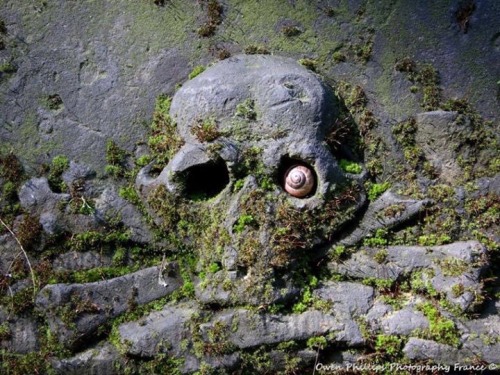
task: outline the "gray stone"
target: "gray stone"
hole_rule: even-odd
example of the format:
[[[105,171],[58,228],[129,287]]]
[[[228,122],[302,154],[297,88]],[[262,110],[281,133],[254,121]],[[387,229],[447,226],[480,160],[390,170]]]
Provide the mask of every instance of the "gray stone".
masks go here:
[[[62,175],[62,179],[68,186],[72,185],[75,181],[82,180],[88,180],[94,178],[96,174],[91,168],[83,164],[74,162],[75,161],[71,160],[68,169],[64,171]]]
[[[333,272],[346,276],[360,279],[373,277],[380,279],[390,279],[395,280],[403,273],[404,269],[394,262],[384,263],[377,262],[374,258],[379,249],[366,249],[366,248],[355,253],[348,259],[342,262],[329,262],[329,269]]]
[[[44,212],[57,212],[61,204],[70,200],[70,194],[60,194],[52,192],[46,178],[42,177],[43,178],[34,178],[25,183],[21,188],[19,192],[19,199],[22,207],[33,216],[39,216]]]
[[[153,236],[143,216],[136,206],[124,199],[118,195],[115,188],[111,187],[105,189],[99,197],[95,200],[96,216],[105,221],[121,222],[127,228],[131,230],[131,240],[140,243],[148,243],[152,241]]]
[[[266,344],[273,344],[293,340],[305,340],[311,337],[332,333],[335,341],[351,346],[360,345],[364,340],[356,323],[352,319],[336,317],[316,311],[309,311],[296,315],[276,315],[262,314],[240,309],[238,310],[228,310],[218,313],[207,323],[202,323],[194,329],[201,334],[201,339],[207,347],[220,344],[225,345],[230,344],[235,348],[244,349],[251,348]],[[189,323],[192,318],[197,317],[197,310],[190,306],[167,306],[162,311],[154,312],[137,322],[125,323],[119,327],[120,341],[124,351],[130,354],[142,357],[150,357],[162,350],[176,356],[186,355],[185,350],[182,346],[181,341],[189,342],[193,336],[193,321]]]
[[[70,270],[72,271],[90,269],[100,267],[106,267],[112,265],[112,259],[111,257],[96,251],[91,251],[79,252],[73,251],[62,254],[55,258],[52,264],[54,270]]]
[[[413,246],[390,246],[386,248],[387,254],[386,259],[382,263],[375,260],[376,254],[381,249],[372,249],[368,248],[353,254],[350,259],[340,262],[332,261],[328,264],[330,270],[348,277],[359,279],[371,278],[396,280],[400,276],[423,270],[427,278],[424,282],[428,282],[436,291],[443,292],[448,300],[463,310],[467,311],[475,308],[478,297],[482,295],[481,275],[487,265],[485,261],[486,257],[486,248],[477,241],[468,241],[466,242],[458,242],[447,245],[429,247]],[[456,289],[459,284],[463,291],[460,295],[456,295]],[[457,274],[457,267],[460,267],[460,273]]]
[[[176,264],[172,264],[164,274],[160,267],[152,267],[130,274],[105,281],[83,284],[55,284],[45,286],[39,293],[36,300],[36,304],[40,311],[47,315],[50,327],[58,336],[60,341],[70,345],[74,344],[91,334],[109,319],[122,314],[135,304],[141,305],[170,294],[181,286],[183,282]]]
[[[108,343],[106,343],[77,354],[76,356],[62,359],[53,359],[52,364],[53,368],[57,374],[66,375],[111,375],[118,374],[120,367],[125,365],[125,360],[121,358],[120,354],[114,346]]]
[[[315,296],[328,301],[333,302],[332,312],[342,312],[354,317],[366,314],[372,306],[374,297],[374,291],[372,287],[366,286],[358,283],[348,282],[330,282],[314,291]]]
[[[333,244],[333,246],[342,245],[350,246],[355,244],[365,237],[373,233],[378,229],[385,228],[391,228],[410,220],[416,216],[420,212],[429,204],[429,200],[418,200],[406,198],[397,195],[389,190],[387,191],[369,206],[362,219],[355,229],[344,238]],[[403,210],[397,214],[388,216],[383,215],[385,209],[394,205],[403,206]]]
[[[122,324],[119,328],[120,340],[126,352],[132,355],[143,357],[152,357],[161,351],[165,351],[172,355],[177,356],[182,355],[181,341],[188,337],[188,329],[187,324],[197,311],[193,306],[181,307],[176,307],[166,306],[163,310],[150,313],[148,316],[137,322],[131,322]]]
[[[381,324],[384,332],[389,335],[409,335],[416,330],[423,330],[429,327],[428,319],[421,312],[408,308],[404,308],[393,313],[383,318]]]
[[[417,360],[422,361],[429,360],[446,365],[450,365],[461,362],[462,358],[459,352],[456,348],[429,340],[421,339],[411,337],[403,349],[404,354],[411,360]]]
[[[215,316],[210,323],[203,324],[199,327],[205,339],[209,341],[209,333],[216,325],[226,327],[228,339],[233,345],[241,349],[253,347],[264,344],[271,344],[293,340],[304,340],[311,337],[333,333],[336,341],[351,345],[358,345],[364,341],[357,325],[353,320],[322,313],[318,311],[309,311],[296,315],[273,315],[253,313],[247,310],[239,310],[232,312],[224,312]]]
[[[416,116],[417,128],[415,139],[418,145],[421,146],[426,158],[436,169],[442,179],[450,183],[456,182],[458,178],[462,176],[462,171],[457,161],[457,151],[459,147],[464,141],[466,135],[472,131],[470,120],[462,118],[463,121],[457,121],[460,115],[456,112],[439,111],[420,113]]]
[[[61,193],[54,193],[51,189],[46,178],[35,178],[31,179],[22,186],[19,193],[19,199],[22,207],[31,215],[39,218],[40,223],[45,232],[50,235],[57,234],[66,231],[73,233],[80,233],[96,228],[97,224],[95,217],[91,215],[75,214],[71,213],[66,205],[72,200],[71,194]]]
[[[8,350],[14,353],[25,354],[33,352],[38,350],[40,345],[37,334],[39,326],[33,319],[27,318],[19,318],[7,320],[6,317],[2,318],[2,313],[0,310],[0,324],[7,323],[9,328],[9,334],[7,340],[0,340],[0,347]]]

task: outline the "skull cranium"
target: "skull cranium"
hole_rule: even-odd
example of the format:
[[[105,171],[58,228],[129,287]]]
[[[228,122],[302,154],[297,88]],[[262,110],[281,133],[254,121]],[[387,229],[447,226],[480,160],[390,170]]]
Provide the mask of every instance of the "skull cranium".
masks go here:
[[[197,270],[199,278],[196,289],[198,297],[204,302],[225,304],[241,302],[256,304],[271,303],[288,298],[295,293],[293,278],[318,247],[332,241],[334,234],[349,220],[364,201],[361,185],[344,174],[324,140],[331,130],[338,109],[332,89],[316,75],[292,60],[270,56],[250,55],[234,57],[219,63],[185,84],[172,99],[170,114],[184,143],[156,179],[150,176],[147,167],[139,175],[137,184],[157,222],[168,234],[169,241],[179,247],[187,246],[195,255],[198,262]],[[302,177],[308,180],[309,190],[295,195],[285,188],[287,173],[296,166],[288,178],[299,185]]]

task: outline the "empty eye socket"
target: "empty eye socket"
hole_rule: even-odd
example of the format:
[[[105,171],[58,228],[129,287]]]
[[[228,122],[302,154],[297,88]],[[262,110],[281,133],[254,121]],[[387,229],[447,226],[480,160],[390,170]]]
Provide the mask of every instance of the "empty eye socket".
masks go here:
[[[217,159],[217,160],[191,167],[180,173],[179,177],[182,182],[184,195],[191,200],[198,200],[212,198],[219,194],[229,183],[229,173],[225,162],[221,159]]]
[[[300,160],[287,157],[283,157],[281,161],[278,175],[280,180],[279,182],[283,189],[289,194],[297,198],[305,198],[315,194],[317,185],[317,176],[313,168],[308,164]]]

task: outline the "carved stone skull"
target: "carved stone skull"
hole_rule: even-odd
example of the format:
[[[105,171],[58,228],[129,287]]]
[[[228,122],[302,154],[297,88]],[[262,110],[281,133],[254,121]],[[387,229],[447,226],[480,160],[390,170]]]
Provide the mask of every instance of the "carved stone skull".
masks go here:
[[[261,55],[236,56],[218,63],[183,85],[171,100],[170,117],[176,124],[182,145],[158,176],[152,176],[149,166],[143,169],[137,178],[137,186],[149,210],[165,233],[172,250],[187,249],[195,255],[197,266],[196,295],[202,302],[223,304],[246,303],[259,305],[284,301],[297,293],[301,273],[324,251],[324,246],[334,240],[342,227],[364,203],[364,194],[357,177],[343,173],[325,141],[335,122],[338,106],[331,88],[317,75],[290,59]],[[307,187],[301,191],[303,181]]]

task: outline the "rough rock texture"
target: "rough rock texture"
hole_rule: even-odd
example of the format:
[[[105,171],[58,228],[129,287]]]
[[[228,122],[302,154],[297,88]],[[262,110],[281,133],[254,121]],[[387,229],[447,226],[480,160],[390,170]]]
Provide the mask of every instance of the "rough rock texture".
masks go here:
[[[137,207],[119,196],[114,188],[111,187],[104,190],[100,196],[96,199],[95,204],[97,212],[97,216],[104,221],[109,221],[110,219],[121,222],[125,227],[130,229],[131,233],[130,240],[140,243],[148,243],[152,241],[152,233],[148,228],[142,215],[137,208]]]
[[[359,241],[363,238],[381,228],[391,228],[412,219],[428,205],[430,201],[424,200],[420,200],[408,199],[403,197],[399,197],[391,191],[387,191],[370,206],[364,215],[362,220],[357,226],[355,230],[346,237],[335,243],[334,245],[352,245]],[[397,204],[402,207],[401,211],[394,215],[389,216],[380,214],[386,209]]]
[[[403,309],[395,312],[389,316],[385,317],[382,322],[382,327],[383,331],[390,335],[409,335],[416,330],[424,330],[429,328],[429,322],[421,312],[416,312],[412,309]]]
[[[158,267],[152,267],[124,276],[105,281],[85,284],[61,284],[49,285],[42,289],[38,295],[36,302],[38,308],[46,313],[49,318],[50,327],[58,336],[60,341],[70,345],[76,341],[89,336],[101,325],[108,320],[125,312],[134,304],[142,305],[170,294],[181,286],[182,282],[177,265],[173,264],[163,275],[164,270]]]
[[[478,242],[470,241],[435,247],[387,247],[387,258],[382,262],[375,260],[378,249],[370,249],[354,254],[349,260],[339,263],[331,262],[329,266],[332,271],[350,277],[361,279],[371,278],[396,280],[404,275],[408,277],[412,272],[425,270],[421,277],[423,283],[428,283],[439,292],[443,292],[448,300],[460,307],[464,311],[470,308],[481,293],[482,286],[480,278],[485,266],[486,249]],[[457,296],[453,291],[454,285],[461,285],[464,290]]]
[[[416,118],[418,130],[416,134],[416,142],[422,145],[422,149],[430,163],[435,167],[442,178],[446,181],[452,183],[456,181],[462,173],[457,161],[457,150],[460,145],[460,140],[467,133],[472,131],[470,121],[464,119],[460,122],[458,113],[439,110],[431,112],[421,113]]]

